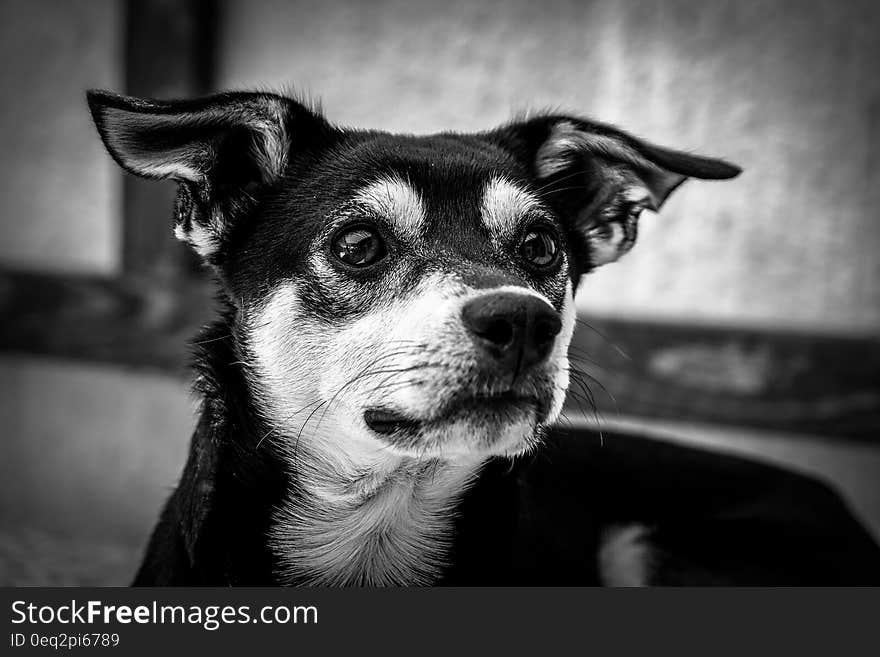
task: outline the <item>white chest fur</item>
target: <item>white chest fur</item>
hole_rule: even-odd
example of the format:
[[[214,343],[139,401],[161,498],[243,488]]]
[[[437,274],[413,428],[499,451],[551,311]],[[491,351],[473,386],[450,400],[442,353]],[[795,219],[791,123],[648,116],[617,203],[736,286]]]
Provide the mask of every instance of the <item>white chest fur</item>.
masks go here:
[[[281,582],[333,586],[356,585],[379,586],[408,585],[429,585],[436,581],[446,563],[451,545],[455,506],[480,467],[480,459],[465,463],[433,462],[403,460],[385,473],[368,475],[343,482],[325,483],[289,497],[286,504],[277,514],[270,541],[280,563]]]

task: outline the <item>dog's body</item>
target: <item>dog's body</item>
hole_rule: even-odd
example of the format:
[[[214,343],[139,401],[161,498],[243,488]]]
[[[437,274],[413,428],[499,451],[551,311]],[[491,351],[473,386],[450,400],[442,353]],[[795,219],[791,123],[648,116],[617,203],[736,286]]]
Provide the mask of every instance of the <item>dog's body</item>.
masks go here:
[[[650,583],[868,582],[880,579],[877,547],[832,494],[813,481],[756,464],[609,434],[601,447],[595,435],[553,429],[574,374],[567,352],[575,321],[573,296],[583,274],[624,254],[634,243],[640,211],[657,208],[686,177],[722,179],[739,173],[731,164],[656,147],[608,126],[565,116],[542,116],[476,135],[403,136],[338,129],[298,102],[271,94],[227,94],[204,100],[161,103],[92,92],[89,105],[112,157],[133,174],[179,181],[175,234],[198,252],[215,273],[223,291],[221,318],[197,340],[197,389],[202,399],[202,413],[181,482],[165,508],[136,584],[320,584],[557,583],[645,584]]]

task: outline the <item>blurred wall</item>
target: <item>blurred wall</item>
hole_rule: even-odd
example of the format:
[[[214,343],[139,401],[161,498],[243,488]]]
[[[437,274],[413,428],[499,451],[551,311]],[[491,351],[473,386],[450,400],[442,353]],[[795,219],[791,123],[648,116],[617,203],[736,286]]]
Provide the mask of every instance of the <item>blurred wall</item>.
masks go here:
[[[0,236],[0,265],[40,271],[113,272],[119,266],[121,225],[119,221],[121,178],[97,139],[85,105],[85,90],[90,87],[122,88],[122,3],[115,0],[0,0],[0,88],[5,96],[0,108],[3,146],[0,150]]]
[[[594,275],[579,296],[583,309],[610,314],[873,333],[880,329],[880,161],[875,150],[880,137],[880,3],[872,1],[754,0],[707,2],[703,0],[545,0],[448,0],[321,1],[225,0],[219,82],[221,87],[293,87],[322,100],[327,115],[335,122],[400,131],[474,130],[493,126],[523,109],[557,107],[611,122],[663,144],[727,157],[743,165],[747,173],[732,183],[689,183],[669,201],[661,216],[644,218],[639,246],[623,260]]]
[[[0,455],[0,528],[25,527],[63,534],[78,534],[113,540],[129,540],[139,548],[157,518],[160,506],[176,482],[183,465],[194,420],[194,406],[183,383],[165,377],[104,367],[22,358],[0,358],[0,372],[4,393],[0,397],[0,420],[2,444]]]
[[[192,406],[182,381],[101,367],[5,355],[0,360],[0,584],[27,579],[35,572],[32,582],[70,582],[80,544],[90,583],[126,584],[161,504],[179,474],[193,421]],[[123,90],[124,3],[118,0],[0,0],[0,69],[2,145],[0,157],[0,267],[45,272],[116,275],[121,264],[121,173],[101,146],[85,103],[85,89],[95,87]],[[122,561],[110,579],[99,579],[89,561],[100,563]],[[117,560],[99,557],[101,550],[121,543],[129,545]],[[56,535],[78,536],[84,543],[53,544]],[[58,569],[57,581],[46,576],[49,567]],[[57,559],[43,559],[57,550]]]

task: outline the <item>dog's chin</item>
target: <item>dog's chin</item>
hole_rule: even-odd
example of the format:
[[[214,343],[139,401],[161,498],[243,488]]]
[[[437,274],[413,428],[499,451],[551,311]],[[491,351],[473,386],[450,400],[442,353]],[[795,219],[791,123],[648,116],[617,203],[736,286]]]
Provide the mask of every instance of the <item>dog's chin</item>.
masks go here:
[[[363,420],[369,431],[381,442],[396,453],[407,456],[450,459],[489,456],[516,456],[530,450],[540,439],[541,421],[546,415],[546,404],[537,398],[508,395],[497,395],[492,397],[482,396],[455,399],[442,406],[441,410],[428,416],[420,417],[416,414],[384,408],[370,408],[363,413]]]

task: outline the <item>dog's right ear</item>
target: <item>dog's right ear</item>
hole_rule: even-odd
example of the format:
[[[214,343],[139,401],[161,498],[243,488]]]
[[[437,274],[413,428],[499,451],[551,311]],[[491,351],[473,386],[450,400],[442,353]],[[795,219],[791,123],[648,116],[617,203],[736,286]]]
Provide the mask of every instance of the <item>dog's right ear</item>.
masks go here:
[[[672,192],[689,178],[708,180],[724,180],[738,176],[742,169],[730,162],[658,146],[609,125],[573,116],[540,114],[526,120],[513,123],[486,134],[489,138],[515,156],[534,177],[544,201],[555,209],[568,228],[576,251],[580,274],[616,260],[629,251],[636,239],[640,213],[645,209],[658,211]]]
[[[89,107],[103,142],[115,161],[127,171],[138,176],[157,179],[171,178],[180,183],[175,216],[175,235],[192,246],[207,262],[213,262],[236,217],[246,212],[259,188],[277,181],[287,170],[294,140],[297,151],[304,151],[331,130],[323,118],[290,98],[268,93],[227,93],[192,101],[153,101],[93,90],[87,93]]]

